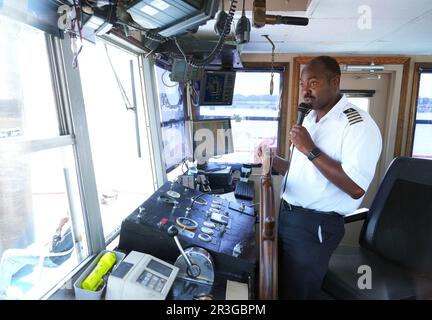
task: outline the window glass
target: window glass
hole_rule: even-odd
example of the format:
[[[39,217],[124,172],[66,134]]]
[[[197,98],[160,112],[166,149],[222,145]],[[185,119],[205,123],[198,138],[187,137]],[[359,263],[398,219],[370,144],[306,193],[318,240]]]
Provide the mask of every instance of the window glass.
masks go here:
[[[270,96],[270,88],[271,72],[237,72],[236,75],[233,102],[231,106],[200,106],[199,111],[200,118],[223,117],[231,117],[231,122],[233,138],[234,153],[218,157],[212,161],[242,163],[259,163],[260,160],[254,157],[254,151],[260,142],[266,142],[271,148],[276,149],[278,142],[278,134],[280,99],[280,73],[274,73],[274,87],[273,94]]]
[[[414,139],[413,143],[412,156],[418,158],[423,158],[432,159],[432,145],[431,141],[432,133],[432,70],[427,72],[422,72],[420,76],[419,93],[418,92],[417,108],[415,124]]]
[[[11,274],[10,285],[7,289],[10,298],[25,299],[35,299],[39,298],[58,283],[64,276],[75,268],[84,257],[88,256],[81,210],[72,150],[71,146],[24,154],[15,150],[11,152],[3,144],[3,150],[6,155],[1,162],[2,171],[7,167],[20,173],[1,180],[5,185],[2,194],[4,198],[10,200],[3,204],[2,217],[14,224],[14,228],[9,228],[1,235],[8,240],[12,237],[18,238],[8,244],[9,250],[4,251],[4,261],[1,269],[3,277]],[[61,242],[57,249],[53,249],[53,238],[63,219],[65,223],[59,233]],[[23,268],[12,275],[9,268],[11,263]],[[17,213],[30,212],[27,216],[19,215],[11,216]],[[76,227],[72,232],[72,220]],[[2,285],[0,279],[0,290]]]
[[[33,139],[52,137],[59,135],[56,107],[53,94],[52,85],[44,34],[33,28],[12,20],[0,15],[0,139],[15,137],[25,137]]]
[[[79,67],[85,103],[86,114],[89,131],[92,154],[105,238],[118,230],[123,219],[131,213],[154,192],[154,186],[148,136],[144,123],[144,111],[138,66],[138,58],[134,55],[110,45],[106,45],[100,41],[94,45],[87,42],[79,58]],[[137,113],[133,108],[135,100]],[[133,74],[131,70],[131,64],[133,68]]]
[[[57,107],[55,102],[44,33],[23,24],[0,16],[0,252],[1,256],[0,271],[0,298],[15,299],[37,299],[49,290],[84,258],[88,257],[86,238],[84,231],[78,186],[74,164],[75,160],[72,150],[72,139],[69,146],[57,147],[58,143],[66,140],[60,139]],[[67,217],[67,225],[71,226],[67,243],[68,247],[52,246],[52,239],[62,217]],[[59,236],[63,237],[66,227],[59,231]],[[55,251],[58,257],[52,257]]]

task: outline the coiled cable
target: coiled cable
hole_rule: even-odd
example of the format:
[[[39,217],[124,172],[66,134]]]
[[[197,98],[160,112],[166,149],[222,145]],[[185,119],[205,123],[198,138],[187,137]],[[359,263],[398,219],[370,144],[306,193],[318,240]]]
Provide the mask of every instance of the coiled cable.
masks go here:
[[[204,59],[193,59],[188,63],[192,66],[198,68],[203,67],[207,65],[218,55],[219,55],[223,47],[225,38],[229,33],[231,29],[232,20],[233,20],[237,5],[237,0],[232,0],[231,3],[228,14],[228,16],[225,22],[224,26],[223,31],[220,36],[218,43],[209,55],[209,56]]]

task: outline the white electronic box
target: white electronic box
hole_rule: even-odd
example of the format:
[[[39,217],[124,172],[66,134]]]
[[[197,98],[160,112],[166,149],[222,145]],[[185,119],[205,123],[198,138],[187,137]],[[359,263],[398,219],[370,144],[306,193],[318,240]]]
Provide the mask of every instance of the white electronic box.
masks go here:
[[[148,254],[135,251],[131,251],[126,257],[110,275],[108,279],[106,298],[108,300],[161,300],[165,299],[176,277],[179,270],[177,267],[163,261]]]

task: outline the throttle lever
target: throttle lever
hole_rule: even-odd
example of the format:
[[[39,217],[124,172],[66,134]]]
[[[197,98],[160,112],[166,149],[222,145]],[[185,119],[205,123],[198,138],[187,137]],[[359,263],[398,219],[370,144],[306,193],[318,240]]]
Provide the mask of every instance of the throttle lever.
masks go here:
[[[176,244],[187,264],[187,273],[190,277],[195,278],[196,278],[200,275],[201,271],[199,266],[195,264],[193,264],[188,256],[183,249],[177,236],[178,234],[178,229],[173,225],[172,225],[168,228],[167,232],[170,237],[173,237]]]

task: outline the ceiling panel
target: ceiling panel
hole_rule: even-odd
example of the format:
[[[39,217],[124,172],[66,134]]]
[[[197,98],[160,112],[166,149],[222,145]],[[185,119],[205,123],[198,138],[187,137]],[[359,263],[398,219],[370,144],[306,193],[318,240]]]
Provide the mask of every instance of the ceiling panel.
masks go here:
[[[363,53],[367,53],[392,54],[415,55],[432,55],[432,41],[426,41],[421,43],[403,42],[377,42],[366,45],[364,47],[360,48],[358,52]]]
[[[400,25],[409,22],[406,20],[381,20],[380,23],[372,24],[372,29],[360,29],[357,24],[357,19],[311,19],[308,26],[294,29],[291,33],[292,40],[326,41],[364,41],[369,42],[379,38],[397,29]]]
[[[405,24],[401,25],[398,29],[391,33],[383,37],[382,40],[393,41],[399,41],[418,42],[427,41],[432,38],[432,9],[430,12],[426,13],[420,17]]]
[[[290,35],[292,34],[295,28],[301,28],[303,27],[289,26],[281,26],[269,25],[259,29],[253,28],[252,27],[251,36],[251,41],[259,41],[263,39],[262,35],[269,35],[272,40],[275,41],[285,41],[289,40]]]
[[[316,0],[317,4],[312,16],[314,18],[342,18],[347,17],[358,18],[362,13],[357,12],[361,6],[369,6],[371,10],[372,19],[410,19],[420,15],[432,8],[432,1],[428,0],[348,0]]]
[[[350,53],[356,52],[362,44],[357,42],[336,42],[330,43],[322,42],[322,43],[303,41],[292,41],[294,42],[275,43],[275,53],[316,53],[320,52],[335,53],[337,52]],[[267,53],[271,52],[271,47],[268,43],[262,42],[254,43],[251,51],[251,46],[244,46],[242,52],[245,53],[258,52],[263,53]]]
[[[252,27],[251,34],[251,42],[243,46],[243,52],[271,52],[271,45],[261,36],[267,33],[276,44],[276,52],[285,53],[314,53],[319,52],[338,53],[405,54],[430,54],[432,50],[431,38],[432,22],[432,0],[312,0],[306,12],[277,12],[275,14],[301,16],[310,16],[309,26],[268,25],[259,29]],[[359,18],[358,8],[362,5],[367,5],[371,7],[372,21],[371,29],[362,29],[357,25]],[[200,32],[212,37],[216,37],[213,30],[214,20],[200,28]],[[235,26],[240,16],[237,12],[233,22],[232,31],[236,30]],[[273,1],[266,0],[270,3],[281,3],[285,0]],[[251,21],[251,11],[245,13]]]

